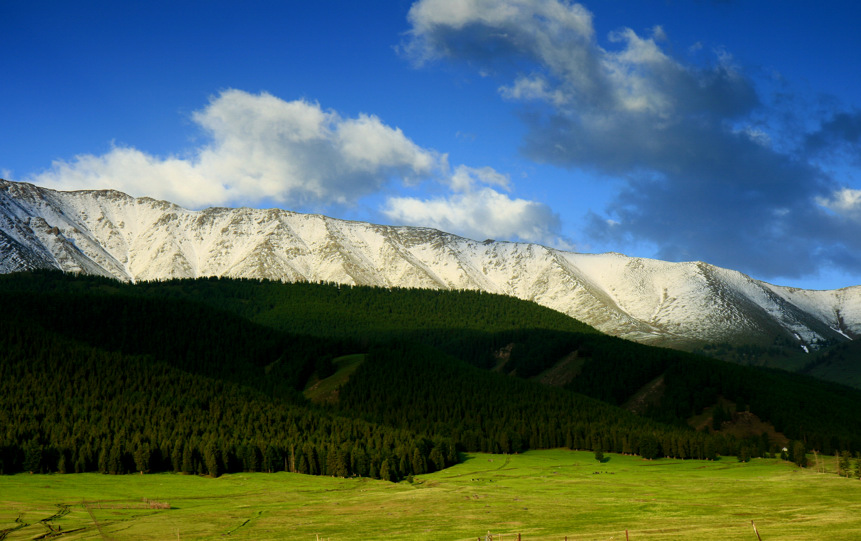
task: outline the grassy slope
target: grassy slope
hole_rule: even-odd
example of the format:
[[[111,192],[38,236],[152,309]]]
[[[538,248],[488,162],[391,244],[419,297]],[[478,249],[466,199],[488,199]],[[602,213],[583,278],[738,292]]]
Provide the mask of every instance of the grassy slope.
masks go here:
[[[338,395],[337,390],[348,381],[350,377],[362,363],[365,358],[365,354],[355,354],[341,357],[334,359],[333,363],[337,369],[335,373],[328,377],[321,380],[314,378],[305,389],[303,393],[306,398],[315,403],[332,403],[337,402]]]
[[[750,521],[754,521],[764,539],[801,540],[823,539],[844,540],[861,538],[861,481],[820,474],[778,461],[761,459],[743,465],[728,457],[715,462],[665,460],[647,461],[634,457],[611,455],[600,465],[590,453],[555,450],[512,455],[470,455],[464,463],[434,474],[417,477],[415,484],[353,479],[320,478],[293,474],[234,474],[215,479],[168,474],[117,477],[94,474],[41,476],[24,474],[0,478],[0,529],[29,524],[10,533],[6,539],[31,539],[49,531],[38,521],[56,514],[59,504],[69,505],[69,513],[48,523],[67,532],[63,539],[208,539],[228,535],[234,539],[315,539],[315,535],[334,541],[381,539],[474,539],[491,531],[496,539],[514,539],[517,532],[525,539],[623,539],[627,529],[632,540],[708,539],[755,540]],[[110,509],[141,504],[142,498],[170,502],[171,510]],[[102,501],[89,504],[90,513],[80,503]]]

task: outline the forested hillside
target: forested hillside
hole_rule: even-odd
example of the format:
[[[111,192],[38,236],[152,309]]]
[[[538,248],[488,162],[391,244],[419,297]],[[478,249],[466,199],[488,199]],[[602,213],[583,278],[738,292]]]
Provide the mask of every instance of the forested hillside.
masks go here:
[[[861,341],[855,340],[851,342],[835,345],[814,356],[799,372],[826,380],[839,382],[861,389]]]
[[[577,357],[576,374],[564,387],[621,407],[638,390],[662,376],[664,393],[644,414],[656,420],[675,425],[684,425],[686,420],[722,398],[735,402],[741,411],[753,411],[791,439],[805,440],[811,448],[828,451],[861,447],[861,424],[854,413],[861,400],[860,391],[778,370],[741,366],[671,349],[651,347],[599,333],[588,326],[558,312],[514,298],[471,291],[450,292],[415,289],[392,289],[299,283],[289,284],[243,280],[209,280],[140,284],[143,292],[162,295],[162,286],[178,297],[190,298],[242,314],[262,324],[284,330],[306,332],[320,337],[356,340],[366,344],[395,337],[419,341],[482,368],[500,367],[503,372],[525,378],[538,376],[572,353]],[[508,358],[501,364],[499,351],[507,347]]]
[[[719,454],[763,455],[775,450],[775,442],[757,435],[747,439],[691,429],[684,421],[724,398],[752,411],[803,446],[823,450],[861,450],[861,392],[796,375],[737,366],[608,337],[562,314],[513,298],[487,294],[215,279],[126,284],[100,278],[36,272],[0,276],[0,471],[178,471],[217,474],[226,471],[286,470],[329,475],[358,475],[396,479],[445,467],[458,460],[458,451],[510,452],[562,446],[660,456],[711,458]],[[366,352],[365,361],[339,391],[340,401],[328,406],[309,405],[300,393],[310,378],[324,378],[333,372],[332,358]],[[644,419],[618,407],[654,378],[662,378],[663,393],[652,401]],[[531,379],[559,366],[562,358],[577,360],[564,388],[544,386]]]
[[[0,472],[37,471],[125,473],[139,471],[171,471],[217,475],[226,471],[267,471],[286,470],[312,474],[381,476],[390,465],[412,457],[417,449],[426,460],[425,471],[433,471],[457,461],[454,441],[437,437],[432,441],[415,433],[293,404],[295,395],[278,396],[279,386],[263,386],[277,392],[272,394],[222,378],[206,377],[185,371],[149,355],[133,355],[95,348],[33,326],[32,322],[3,316],[0,323]],[[218,372],[229,372],[229,364]]]

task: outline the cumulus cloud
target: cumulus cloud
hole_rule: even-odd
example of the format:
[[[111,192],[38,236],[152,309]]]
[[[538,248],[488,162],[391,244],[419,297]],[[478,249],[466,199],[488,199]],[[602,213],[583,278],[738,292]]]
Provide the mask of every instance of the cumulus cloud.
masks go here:
[[[558,233],[559,219],[546,204],[511,197],[488,187],[482,187],[466,193],[453,194],[449,196],[422,200],[414,197],[394,197],[389,199],[383,212],[391,219],[400,223],[433,227],[445,231],[456,232],[468,238],[479,239],[493,238],[514,239],[558,246],[568,247]]]
[[[520,240],[539,243],[561,248],[572,248],[571,244],[559,234],[560,218],[548,206],[542,203],[512,197],[496,189],[511,191],[510,178],[489,167],[475,168],[459,164],[447,179],[442,180],[454,193],[444,196],[424,199],[416,197],[389,197],[382,212],[391,220],[408,225],[427,226],[479,240],[488,238]]]
[[[627,27],[596,37],[592,14],[582,5],[559,0],[420,0],[410,10],[411,29],[405,49],[421,63],[436,59],[465,62],[501,79],[500,97],[522,103],[527,130],[521,151],[534,161],[594,172],[614,179],[619,189],[607,208],[594,210],[588,235],[617,244],[646,242],[661,247],[658,256],[676,260],[697,258],[767,277],[795,277],[814,273],[820,264],[855,265],[858,259],[844,256],[857,246],[858,230],[848,230],[840,219],[847,217],[852,192],[840,192],[838,184],[813,161],[802,156],[824,155],[837,144],[857,152],[861,114],[839,114],[806,139],[806,148],[774,148],[772,135],[757,121],[769,113],[753,82],[727,52],[718,50],[707,64],[688,65],[668,54],[660,44],[671,39],[664,27],[656,26],[644,37]]]
[[[257,204],[269,201],[285,205],[303,205],[350,204],[362,197],[378,191],[393,178],[407,182],[428,177],[444,164],[440,156],[415,144],[398,129],[386,125],[376,116],[363,114],[355,118],[344,118],[335,112],[322,109],[318,104],[302,100],[286,101],[266,93],[253,94],[238,90],[228,90],[213,97],[206,107],[192,115],[192,120],[204,130],[208,142],[186,156],[156,157],[132,148],[118,146],[102,156],[81,155],[70,161],[56,161],[50,169],[31,178],[32,182],[58,189],[101,189],[109,187],[133,194],[163,198],[193,208],[209,205]]]
[[[350,119],[305,100],[286,101],[266,93],[254,94],[232,89],[213,97],[208,105],[192,115],[192,120],[205,132],[207,142],[184,156],[156,157],[130,147],[116,146],[104,155],[80,155],[69,161],[56,161],[50,169],[27,179],[43,186],[63,190],[114,188],[134,195],[161,198],[193,209],[213,205],[249,205],[272,204],[319,209],[331,204],[352,205],[363,197],[384,192],[394,185],[410,189],[424,182],[451,192],[439,198],[391,197],[386,200],[383,214],[397,223],[435,227],[470,237],[512,238],[558,244],[559,219],[545,204],[509,197],[512,185],[509,177],[489,167],[449,166],[447,156],[418,146],[399,129],[390,127],[375,116],[362,114]]]
[[[835,191],[834,193],[827,197],[821,196],[817,198],[817,203],[823,207],[828,209],[840,216],[856,221],[861,222],[861,190],[853,189],[844,187]]]
[[[226,186],[211,182],[202,175],[192,162],[177,158],[158,158],[129,147],[114,147],[109,153],[99,156],[79,155],[72,161],[55,161],[51,169],[27,180],[49,188],[61,190],[114,189],[140,196],[147,195],[192,207],[210,204],[218,204],[228,199]]]
[[[457,192],[470,192],[476,184],[494,185],[506,190],[510,190],[510,179],[508,175],[501,174],[490,167],[474,168],[463,165],[459,165],[455,169],[450,178],[449,182],[451,189]]]

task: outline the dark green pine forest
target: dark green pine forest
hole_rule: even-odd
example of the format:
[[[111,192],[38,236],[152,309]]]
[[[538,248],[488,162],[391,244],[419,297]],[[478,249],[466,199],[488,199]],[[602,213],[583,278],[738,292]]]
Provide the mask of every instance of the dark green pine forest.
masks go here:
[[[607,336],[573,319],[530,302],[478,292],[395,289],[228,279],[202,279],[126,284],[103,278],[40,271],[0,276],[0,473],[35,472],[177,472],[214,475],[243,471],[287,471],[318,475],[359,476],[396,480],[445,468],[459,461],[461,452],[479,451],[505,453],[555,447],[682,458],[752,457],[779,454],[786,445],[789,459],[803,464],[805,450],[861,452],[861,391],[797,374],[731,364],[675,350],[650,347]],[[329,401],[310,401],[303,390],[336,374],[340,357],[362,353],[363,361]],[[734,416],[754,415],[772,430],[741,434],[724,429]],[[692,428],[693,418],[707,418],[705,425]]]

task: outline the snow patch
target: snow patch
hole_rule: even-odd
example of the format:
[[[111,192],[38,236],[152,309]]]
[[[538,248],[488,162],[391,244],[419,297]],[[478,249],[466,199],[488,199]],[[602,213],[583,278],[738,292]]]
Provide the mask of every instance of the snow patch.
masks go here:
[[[149,198],[136,198],[114,191],[59,192],[30,185],[0,180],[0,273],[43,266],[110,276],[126,281],[180,277],[222,276],[291,281],[325,281],[345,284],[475,290],[509,295],[532,301],[575,317],[609,334],[646,342],[731,341],[765,333],[791,332],[806,352],[818,341],[861,334],[861,286],[831,291],[809,291],[770,285],[737,272],[697,262],[673,263],[618,254],[585,254],[561,251],[533,244],[506,242],[479,242],[428,228],[383,226],[294,213],[280,209],[216,208],[194,211]]]

